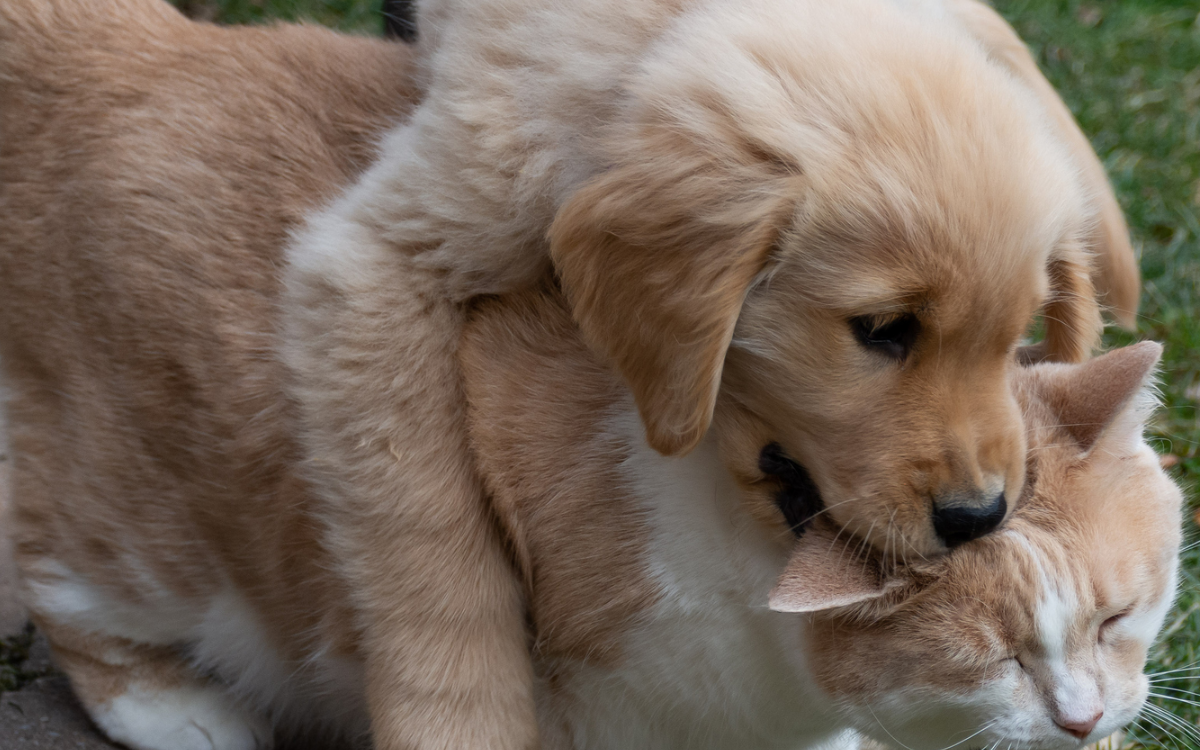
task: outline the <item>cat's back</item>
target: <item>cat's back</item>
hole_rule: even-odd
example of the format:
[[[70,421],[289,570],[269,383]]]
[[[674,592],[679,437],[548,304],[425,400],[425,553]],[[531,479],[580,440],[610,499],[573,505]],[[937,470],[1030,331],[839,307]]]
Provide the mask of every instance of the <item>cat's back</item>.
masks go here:
[[[53,601],[66,611],[101,601],[87,597],[103,588],[105,600],[150,608],[179,594],[204,598],[231,584],[301,632],[322,610],[315,602],[335,593],[320,589],[315,522],[301,513],[309,495],[295,471],[296,454],[274,343],[282,245],[307,212],[334,197],[374,156],[377,140],[415,104],[406,46],[300,26],[230,29],[189,21],[161,0],[103,0],[96,2],[14,0],[0,7],[0,353],[9,420],[16,552],[24,577],[80,584]],[[293,617],[298,589],[309,598],[313,614]]]
[[[120,450],[145,456],[161,467],[199,480],[222,452],[254,450],[244,442],[278,410],[280,375],[271,353],[282,244],[307,211],[330,199],[372,158],[379,135],[412,105],[407,47],[380,41],[349,38],[318,28],[227,29],[191,22],[160,0],[106,0],[89,4],[16,0],[0,9],[0,277],[0,355],[17,395],[34,390],[56,394],[79,438],[115,447],[114,434],[137,439]]]

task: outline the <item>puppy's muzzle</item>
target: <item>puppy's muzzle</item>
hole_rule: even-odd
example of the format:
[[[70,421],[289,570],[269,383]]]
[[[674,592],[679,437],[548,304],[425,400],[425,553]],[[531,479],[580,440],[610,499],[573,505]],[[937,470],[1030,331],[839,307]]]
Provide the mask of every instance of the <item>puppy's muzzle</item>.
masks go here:
[[[947,547],[953,547],[985,535],[996,529],[1005,518],[1007,511],[1007,503],[1003,491],[990,497],[984,492],[973,493],[969,495],[960,494],[942,501],[935,501],[932,515],[935,532]]]

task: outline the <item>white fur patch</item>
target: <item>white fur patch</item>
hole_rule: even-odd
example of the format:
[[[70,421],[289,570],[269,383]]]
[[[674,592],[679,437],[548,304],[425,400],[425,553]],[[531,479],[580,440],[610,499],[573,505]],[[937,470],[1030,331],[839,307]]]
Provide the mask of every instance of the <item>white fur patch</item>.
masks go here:
[[[174,595],[147,575],[144,581],[145,601],[141,604],[129,603],[107,593],[81,575],[52,560],[43,560],[31,568],[35,575],[27,583],[39,610],[55,622],[95,633],[150,645],[183,647],[200,672],[215,674],[227,686],[212,690],[225,691],[288,726],[339,727],[353,734],[365,733],[368,721],[363,691],[362,665],[323,653],[312,654],[299,668],[284,661],[254,608],[230,583],[210,598],[188,599]],[[119,650],[109,650],[94,656],[116,666],[127,662],[126,654]]]
[[[170,645],[180,642],[199,617],[195,606],[172,594],[148,573],[139,576],[144,604],[132,604],[110,595],[87,578],[55,560],[44,558],[25,569],[27,587],[35,608],[50,620],[89,632],[122,638],[150,645]],[[131,573],[139,568],[137,561],[125,561]]]
[[[664,458],[647,446],[635,411],[631,405],[610,424],[618,439],[636,448],[621,470],[647,512],[652,534],[648,566],[661,591],[661,599],[624,643],[624,663],[614,671],[568,665],[562,676],[572,701],[567,710],[574,748],[654,748],[658,750],[741,750],[745,748],[794,748],[847,740],[836,732],[845,725],[834,716],[828,700],[811,681],[804,659],[805,618],[771,611],[767,607],[767,594],[784,565],[787,547],[767,541],[744,511],[736,485],[723,466],[711,438],[683,458]]]
[[[134,687],[91,713],[93,720],[113,740],[136,750],[265,750],[273,745],[271,730],[265,721],[236,706],[219,688],[212,686],[187,685],[179,688],[148,690]]]

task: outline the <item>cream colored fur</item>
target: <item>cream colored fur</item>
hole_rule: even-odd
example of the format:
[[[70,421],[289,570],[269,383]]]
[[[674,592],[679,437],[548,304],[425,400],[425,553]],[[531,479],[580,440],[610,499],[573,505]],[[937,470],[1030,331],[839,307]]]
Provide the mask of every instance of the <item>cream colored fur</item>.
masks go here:
[[[408,124],[391,134],[380,161],[336,205],[316,216],[289,250],[283,351],[294,373],[312,482],[323,502],[340,564],[355,583],[365,634],[372,719],[381,745],[528,747],[536,741],[525,628],[502,541],[496,538],[462,425],[463,397],[455,351],[466,305],[482,295],[511,293],[538,283],[553,265],[588,343],[614,366],[632,392],[650,445],[666,455],[686,454],[714,430],[744,491],[763,493],[759,451],[773,441],[811,471],[835,522],[880,548],[936,554],[945,549],[931,522],[932,505],[1012,508],[1023,482],[1025,443],[1009,382],[1015,348],[1037,310],[1044,309],[1048,336],[1036,356],[1073,362],[1089,356],[1100,328],[1089,243],[1103,214],[1102,256],[1130,255],[1095,168],[1083,179],[1077,130],[1022,57],[1011,54],[1015,38],[1001,22],[936,3],[659,0],[489,0],[466,2],[421,2],[423,101]],[[905,365],[884,361],[854,341],[853,320],[879,327],[906,315],[918,319],[923,332]],[[425,730],[434,714],[460,717],[430,735]]]
[[[537,213],[615,154],[630,167],[580,191],[556,228],[585,285],[592,344],[626,362],[621,372],[661,422],[705,417],[703,399],[677,398],[655,359],[662,352],[697,358],[712,403],[719,425],[696,456],[720,451],[750,515],[730,528],[787,533],[754,461],[765,439],[808,440],[756,414],[797,415],[761,399],[803,395],[799,386],[844,383],[836,371],[809,369],[804,380],[757,383],[775,367],[795,373],[795,347],[811,334],[887,374],[846,336],[844,315],[888,309],[823,310],[800,292],[818,287],[846,306],[867,282],[934,281],[947,308],[929,321],[950,332],[996,289],[997,271],[1020,270],[998,296],[994,331],[975,334],[1000,366],[969,368],[970,347],[922,366],[984,379],[992,399],[940,398],[925,425],[930,436],[959,430],[957,408],[997,412],[991,424],[1010,436],[1021,424],[1008,392],[1011,349],[1042,288],[1054,286],[1070,326],[1050,339],[1059,357],[1082,356],[1094,329],[1085,258],[1071,240],[1088,234],[1086,195],[1032,109],[1000,121],[993,146],[1027,134],[1053,201],[1030,196],[957,228],[996,243],[978,257],[915,255],[890,268],[873,247],[825,273],[801,240],[823,239],[825,214],[795,214],[801,198],[828,209],[857,184],[878,239],[900,239],[942,200],[974,185],[968,170],[916,181],[927,167],[909,151],[869,150],[899,183],[873,182],[811,136],[826,124],[891,106],[870,96],[831,101],[782,163],[764,162],[756,141],[791,148],[766,107],[742,130],[683,106],[723,167],[713,180],[661,180],[708,164],[691,144],[631,134],[620,103],[591,110],[643,55],[620,45],[647,41],[684,10],[715,51],[731,48],[701,6],[637,6],[632,28],[598,25],[595,40],[575,46],[570,15],[511,30],[485,57],[507,71],[513,46],[547,28],[544,63],[578,52],[556,89],[571,105],[538,104],[546,119],[465,99],[459,112],[495,138],[486,148],[526,156],[526,143],[549,146],[528,164],[479,162],[451,127],[441,152],[405,151],[414,132],[436,131],[446,103],[419,130],[394,133],[389,158],[328,215],[316,218],[292,257],[289,332],[306,423],[294,423],[276,352],[276,271],[284,238],[304,213],[333,195],[373,157],[376,136],[413,103],[403,48],[306,29],[223,30],[187,22],[158,1],[114,0],[83,5],[20,0],[0,6],[0,269],[5,377],[12,387],[15,525],[28,600],[93,717],[115,736],[142,726],[144,746],[198,724],[229,748],[263,741],[263,716],[281,728],[325,727],[356,737],[371,719],[378,747],[520,747],[563,742],[558,719],[536,721],[534,692],[546,711],[546,660],[532,660],[525,618],[534,612],[533,654],[548,648],[601,670],[623,663],[630,618],[661,605],[661,590],[644,576],[643,544],[672,537],[649,527],[613,457],[627,454],[641,430],[625,383],[589,354],[570,325],[561,333],[607,385],[598,402],[626,404],[598,455],[578,432],[596,419],[592,401],[525,404],[558,448],[529,450],[512,434],[514,482],[539,503],[543,490],[562,508],[513,533],[517,510],[486,495],[503,472],[478,473],[479,450],[467,429],[457,345],[470,294],[543,280],[547,256]],[[952,32],[929,21],[950,57],[997,86],[960,125],[1025,96]],[[607,276],[602,254],[589,258],[590,236],[625,218],[623,239],[663,239],[658,258],[631,247],[622,275]],[[669,102],[688,103],[688,85],[716,83],[721,97],[756,78],[721,78],[720,56],[671,83],[676,57],[659,56]],[[396,214],[397,153],[465,183],[423,182],[420,211]],[[718,314],[717,336],[680,349],[673,314],[688,325],[707,310]],[[1005,464],[1013,487],[1024,464],[1020,441],[1005,439],[1007,463],[960,445],[968,463]],[[1019,166],[989,175],[997,194],[1020,198],[1030,174]],[[431,226],[463,244],[421,247],[406,261],[412,229]],[[814,447],[801,456],[831,477],[858,469]],[[560,542],[579,530],[609,540],[602,552]],[[656,309],[636,280],[667,279]],[[884,449],[870,470],[884,477],[901,457]],[[884,509],[858,502],[860,533]],[[639,337],[621,316],[639,308],[648,326]],[[508,214],[514,184],[534,208]],[[504,88],[525,74],[517,64],[512,77],[471,76]],[[615,24],[620,7],[580,5]],[[555,382],[573,382],[577,360],[565,359]],[[459,188],[470,198],[460,214],[445,212]],[[720,374],[727,335],[739,360]],[[612,143],[592,127],[612,113]],[[1018,225],[1012,234],[990,238],[991,223]],[[695,294],[712,272],[712,306]],[[640,178],[660,180],[649,193],[630,192]],[[712,243],[695,264],[686,243]],[[666,460],[640,446],[644,466]],[[230,686],[227,693],[200,676],[213,673]],[[756,720],[721,728],[730,738]],[[1033,250],[1008,256],[1024,236]],[[846,393],[817,400],[831,410]],[[753,266],[769,250],[770,272]]]

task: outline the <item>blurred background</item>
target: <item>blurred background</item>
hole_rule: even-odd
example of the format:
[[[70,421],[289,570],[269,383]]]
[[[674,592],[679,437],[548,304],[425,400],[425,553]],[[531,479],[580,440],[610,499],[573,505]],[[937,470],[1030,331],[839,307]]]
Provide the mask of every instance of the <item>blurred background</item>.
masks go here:
[[[1135,245],[1140,248],[1144,288],[1137,334],[1109,331],[1108,344],[1115,346],[1141,339],[1155,339],[1167,345],[1162,380],[1164,406],[1150,430],[1165,465],[1185,486],[1192,503],[1187,520],[1188,544],[1179,603],[1153,656],[1155,704],[1126,740],[1127,748],[1200,748],[1200,685],[1197,652],[1200,641],[1200,553],[1196,540],[1196,491],[1200,468],[1200,425],[1195,407],[1200,399],[1200,48],[1200,4],[1193,0],[1135,0],[1092,2],[1073,0],[997,0],[994,4],[1032,48],[1043,70],[1069,105],[1106,165],[1128,217]],[[177,7],[196,18],[225,23],[266,23],[275,19],[312,21],[355,33],[379,35],[384,27],[381,0],[176,0]]]

